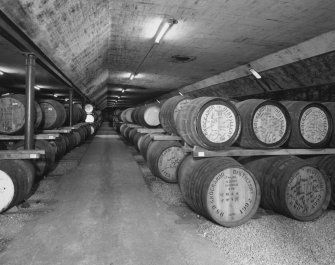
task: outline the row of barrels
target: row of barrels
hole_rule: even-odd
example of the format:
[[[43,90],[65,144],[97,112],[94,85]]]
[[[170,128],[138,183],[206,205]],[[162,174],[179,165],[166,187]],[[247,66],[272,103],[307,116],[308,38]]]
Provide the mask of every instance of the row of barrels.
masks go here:
[[[35,150],[45,150],[45,154],[38,159],[34,160],[0,160],[0,213],[12,207],[17,205],[27,199],[31,194],[33,185],[45,176],[55,167],[57,161],[61,159],[65,154],[81,144],[89,137],[95,133],[99,125],[99,123],[84,125],[70,133],[59,134],[61,135],[54,140],[50,141],[42,140],[35,140]],[[7,149],[18,150],[24,150],[24,142],[20,141]]]
[[[133,123],[146,127],[150,128],[159,126],[160,122],[159,118],[160,108],[161,108],[159,104],[149,104],[147,105],[146,105],[134,108],[129,108],[119,113],[120,117],[120,120],[125,123]]]
[[[196,158],[184,151],[179,141],[153,141],[152,135],[137,132],[136,128],[124,124],[119,127],[120,134],[131,143],[141,153],[153,175],[169,183],[177,183],[186,202],[195,212],[221,225],[228,227],[241,225],[253,217],[259,206],[301,221],[310,221],[319,218],[326,210],[328,206],[335,208],[335,160],[335,155],[309,157],[305,159],[291,156],[242,157],[236,160],[230,157]]]
[[[0,134],[9,134],[9,135],[22,133],[24,130],[25,122],[26,100],[26,96],[22,94],[12,94],[0,97]],[[35,103],[35,117],[34,124],[36,129],[46,130],[55,129],[69,124],[69,104],[64,104],[52,99],[43,99]],[[84,122],[86,119],[86,113],[79,104],[73,104],[73,124]]]
[[[160,106],[155,104],[134,108],[129,108],[121,112],[121,120],[126,123],[135,123],[147,127],[154,127],[160,124],[167,133],[178,135],[190,146],[199,146],[211,150],[222,150],[234,144],[243,148],[276,148],[280,147],[295,148],[310,148],[335,147],[335,132],[333,124],[335,123],[335,102],[322,103],[301,101],[279,101],[256,99],[250,99],[240,102],[236,102],[217,97],[203,97],[193,98],[182,96],[176,96],[167,100]]]
[[[95,109],[93,105],[91,104],[86,104],[84,107],[84,109],[86,113],[86,117],[85,122],[90,123],[98,122],[102,121],[102,115],[101,110]]]

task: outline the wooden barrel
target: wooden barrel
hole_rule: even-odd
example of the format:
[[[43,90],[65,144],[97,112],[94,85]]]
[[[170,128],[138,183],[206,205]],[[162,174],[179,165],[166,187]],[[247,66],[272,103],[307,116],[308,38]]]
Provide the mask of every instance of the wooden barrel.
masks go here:
[[[276,156],[274,157],[265,157],[261,158],[255,157],[241,159],[240,162],[247,168],[255,174],[261,187],[262,194],[261,207],[269,209],[292,218],[302,221],[309,221],[317,219],[326,210],[330,200],[331,191],[330,188],[330,181],[328,177],[314,165],[299,158],[294,156]]]
[[[86,118],[86,113],[82,108],[80,104],[73,104],[73,120],[72,118],[73,124],[75,124],[82,122],[85,122]],[[66,119],[65,124],[68,125],[70,120],[69,113],[69,106],[70,105],[66,104],[64,106],[66,110]]]
[[[138,148],[136,148],[142,155],[141,150],[141,148],[140,150],[143,140],[147,134],[144,134],[138,138],[137,142],[137,146],[136,147]]]
[[[290,115],[291,119],[291,123],[292,129],[291,134],[287,143],[287,146],[291,148],[318,148],[327,146],[330,140],[333,128],[332,120],[331,115],[327,108],[323,105],[318,103],[311,102],[297,101],[282,101],[281,103],[286,107]]]
[[[331,139],[329,143],[329,147],[334,148],[335,146],[335,128],[334,130],[335,122],[335,102],[326,102],[322,103],[328,110],[330,113],[332,117],[332,121],[333,127]]]
[[[223,226],[230,227],[241,225],[249,220],[256,212],[258,208],[260,200],[260,187],[252,173],[232,158],[228,157],[224,157],[197,159],[188,154],[182,162],[178,170],[178,181],[181,192],[186,202],[195,212],[208,218]]]
[[[120,115],[120,118],[122,122],[126,123],[127,122],[126,117],[126,115],[127,109],[126,109],[122,111]]]
[[[132,112],[133,112],[135,108],[128,108],[125,114],[126,122],[129,123],[133,123],[132,116]]]
[[[0,160],[0,213],[1,213],[13,206],[17,205],[27,199],[32,189],[34,183],[35,177],[35,171],[33,166],[30,161],[26,160]]]
[[[18,134],[23,133],[24,129],[25,121],[26,98],[25,95],[17,94],[13,95],[8,95],[0,98],[0,134]],[[35,129],[39,127],[43,118],[43,115],[40,107],[35,101],[35,120],[34,124]]]
[[[94,109],[93,105],[91,104],[86,104],[84,108],[85,112],[88,114],[92,113]]]
[[[133,139],[133,143],[137,151],[139,151],[138,143],[141,137],[145,135],[146,134],[142,133],[137,132],[134,136]]]
[[[237,145],[244,148],[277,148],[285,144],[289,137],[291,130],[290,116],[286,108],[279,102],[270,100],[256,99],[250,99],[240,102],[234,103],[238,110],[241,117],[242,127],[240,136],[236,142]]]
[[[158,104],[149,104],[145,106],[143,106],[137,109],[136,119],[138,124],[139,124],[142,126],[150,128],[152,127],[156,127],[160,125],[159,117],[160,107]]]
[[[177,183],[177,170],[181,162],[184,158],[185,154],[183,151],[181,143],[178,141],[153,141],[149,146],[147,152],[147,164],[153,175],[167,182],[173,183]]]
[[[94,114],[87,114],[85,122],[88,123],[93,123],[96,119],[96,118]]]
[[[331,187],[331,198],[329,206],[329,208],[334,209],[335,209],[335,155],[325,155],[323,156],[319,156],[309,157],[304,160],[308,162],[308,163],[317,165],[320,168],[325,171],[328,176],[330,177]]]
[[[240,116],[235,106],[230,102],[222,98],[212,97],[200,97],[191,101],[184,106],[183,111],[178,113],[176,127],[179,136],[181,136],[185,142],[191,146],[197,145],[210,150],[219,150],[227,147],[233,144],[237,139],[241,130],[241,121]]]
[[[66,149],[65,152],[66,153],[73,149],[73,143],[72,143],[70,135],[67,133],[65,134],[60,134],[63,139],[65,142]]]
[[[82,128],[84,127],[79,127],[76,131],[78,132],[80,136],[80,140],[79,144],[81,144],[85,141],[87,137],[87,133],[86,129]]]
[[[129,137],[130,130],[132,130],[132,127],[127,127],[124,131],[123,135],[126,140],[128,140],[128,135]]]
[[[42,156],[38,159],[32,160],[32,162],[35,167],[36,177],[40,178],[45,176],[47,173],[49,171],[54,167],[55,163],[55,150],[54,148],[48,141],[44,140],[36,140],[35,143],[35,149],[38,150],[45,150],[45,155]],[[15,150],[24,150],[24,141],[20,141],[12,147]]]
[[[81,134],[77,131],[73,131],[72,134],[72,138],[74,142],[74,146],[76,147],[77,146],[81,143],[82,139],[81,138]]]
[[[141,107],[135,107],[131,114],[131,118],[133,122],[133,123],[138,124],[139,124],[139,120],[138,115],[140,108]]]
[[[123,123],[123,124],[120,125],[120,133],[123,137],[124,135],[124,130],[129,126],[127,125]]]
[[[146,161],[147,158],[147,151],[151,142],[152,142],[152,139],[150,134],[146,134],[142,139],[139,145],[139,149],[141,154]]]
[[[132,128],[134,129],[130,130],[128,137],[130,143],[133,144],[134,144],[134,141],[133,141],[135,134],[136,136],[137,130],[138,129]]]
[[[162,127],[167,133],[174,134],[178,134],[176,127],[176,122],[177,116],[179,112],[183,111],[184,106],[192,100],[192,98],[191,97],[179,96],[175,96],[165,101],[162,106],[160,111],[159,116],[160,123]]]
[[[65,123],[66,119],[66,112],[65,108],[62,104],[55,100],[49,99],[45,99],[39,101],[44,117],[44,119],[41,125],[42,129],[50,130],[62,127]]]

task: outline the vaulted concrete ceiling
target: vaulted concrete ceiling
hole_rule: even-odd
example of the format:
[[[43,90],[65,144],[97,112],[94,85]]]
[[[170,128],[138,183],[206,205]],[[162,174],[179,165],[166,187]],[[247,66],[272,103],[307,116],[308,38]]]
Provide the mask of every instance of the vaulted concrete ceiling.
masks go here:
[[[108,0],[70,0],[0,0],[0,9],[26,33],[83,92],[102,106],[106,106],[116,96],[123,96],[129,105],[188,85],[309,39],[335,29],[335,0],[329,0],[190,0]],[[154,36],[163,18],[174,18],[179,21],[168,33],[160,44],[153,49],[139,70],[139,74],[134,80],[129,80],[129,74],[135,70],[152,45]],[[185,64],[173,59],[175,55],[195,59]],[[121,93],[122,88],[126,89],[130,86],[137,93]]]

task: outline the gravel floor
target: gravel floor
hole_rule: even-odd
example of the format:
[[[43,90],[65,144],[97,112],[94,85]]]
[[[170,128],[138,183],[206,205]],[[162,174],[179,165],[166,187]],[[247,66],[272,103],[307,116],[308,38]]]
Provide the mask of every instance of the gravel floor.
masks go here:
[[[286,265],[311,264],[326,265],[335,264],[335,210],[329,211],[317,221],[311,222],[299,222],[274,213],[260,209],[252,220],[245,224],[234,228],[227,228],[217,225],[194,213],[186,206],[181,195],[178,185],[166,183],[152,175],[143,158],[137,152],[134,148],[129,146],[129,148],[142,171],[145,180],[149,188],[154,194],[168,205],[168,209],[175,211],[181,218],[180,222],[196,224],[196,233],[212,242],[215,247],[219,248],[221,252],[225,254],[225,262],[228,264],[262,264],[267,265],[271,264]]]
[[[57,202],[53,199],[57,189],[60,178],[59,176],[48,176],[40,181],[39,183],[34,186],[32,194],[27,201],[20,205],[12,208],[0,215],[0,252],[4,251],[8,245],[13,239],[22,229],[26,223],[37,218],[41,215],[53,210],[53,205]],[[88,145],[83,145],[69,152],[66,156],[73,159],[80,159],[84,154],[86,150]]]

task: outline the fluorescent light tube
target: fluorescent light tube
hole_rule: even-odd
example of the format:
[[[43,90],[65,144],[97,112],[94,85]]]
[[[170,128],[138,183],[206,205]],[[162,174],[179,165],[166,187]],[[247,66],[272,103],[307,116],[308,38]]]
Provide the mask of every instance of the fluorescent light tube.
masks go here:
[[[250,68],[249,71],[253,74],[255,78],[260,79],[261,79],[261,75],[255,70],[252,68]]]
[[[155,43],[157,43],[158,44],[164,35],[165,35],[169,28],[171,24],[167,22],[165,22],[165,23],[161,28],[158,34],[157,35],[156,40],[155,38]]]
[[[184,95],[180,92],[178,93],[182,96]]]

